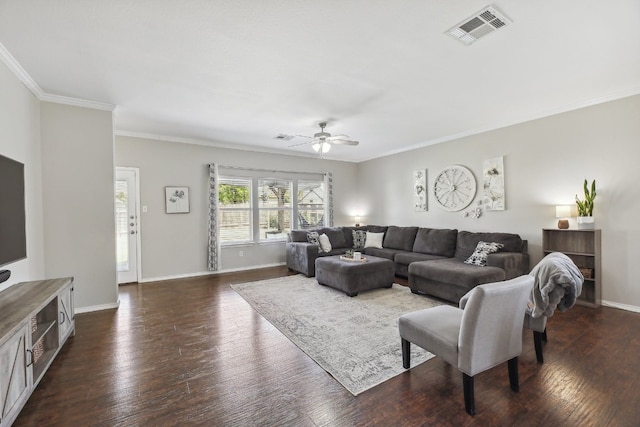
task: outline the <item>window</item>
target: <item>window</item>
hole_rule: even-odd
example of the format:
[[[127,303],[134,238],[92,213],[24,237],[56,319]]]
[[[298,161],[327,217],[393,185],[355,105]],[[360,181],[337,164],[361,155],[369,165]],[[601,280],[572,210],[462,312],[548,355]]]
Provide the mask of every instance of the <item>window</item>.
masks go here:
[[[291,201],[292,189],[292,181],[280,179],[258,179],[259,201],[259,234],[260,238],[269,239],[284,239],[291,228],[291,221],[292,205]]]
[[[240,242],[253,241],[251,190],[252,179],[242,178],[221,178],[219,181],[218,197],[219,203],[219,237],[221,243]]]
[[[325,186],[324,181],[302,181],[298,181],[297,194],[298,227],[304,229],[324,226],[325,200]]]
[[[228,174],[218,176],[218,237],[220,244],[226,245],[281,241],[286,239],[291,229],[321,227],[329,223],[327,212],[329,208],[327,185],[321,174],[305,173],[299,178],[283,172],[267,172],[272,177],[265,177],[265,172],[247,169],[235,176],[239,172],[229,168]]]

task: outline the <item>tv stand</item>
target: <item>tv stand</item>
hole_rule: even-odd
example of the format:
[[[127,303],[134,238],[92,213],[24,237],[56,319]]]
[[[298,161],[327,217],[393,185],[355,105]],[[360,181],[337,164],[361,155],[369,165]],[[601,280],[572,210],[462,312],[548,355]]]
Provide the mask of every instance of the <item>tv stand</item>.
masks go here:
[[[25,282],[14,285],[0,293],[0,311],[2,318],[0,325],[0,408],[0,427],[6,427],[11,425],[68,338],[75,334],[75,326],[73,288],[73,277]]]

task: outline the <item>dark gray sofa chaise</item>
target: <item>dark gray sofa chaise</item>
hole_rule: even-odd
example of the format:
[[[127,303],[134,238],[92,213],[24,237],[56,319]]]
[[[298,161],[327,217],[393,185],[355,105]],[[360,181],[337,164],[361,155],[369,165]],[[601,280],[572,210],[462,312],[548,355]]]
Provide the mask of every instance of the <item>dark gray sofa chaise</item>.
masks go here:
[[[394,262],[396,276],[408,278],[409,286],[414,293],[424,293],[457,303],[468,290],[480,284],[509,279],[529,272],[529,257],[527,251],[527,241],[522,239],[517,234],[505,233],[486,233],[416,227],[381,226],[370,225],[361,227],[328,227],[311,230],[291,230],[286,245],[286,261],[288,268],[311,277],[315,275],[315,261],[318,257],[344,254],[346,250],[353,249],[353,230],[361,230],[377,233],[384,233],[382,248],[367,247],[359,250],[368,255],[389,259]],[[504,245],[500,252],[488,255],[486,266],[469,265],[464,262],[474,251],[479,241],[500,243]],[[329,252],[320,252],[318,246],[307,242],[308,231],[316,231],[320,234],[326,234],[333,249]]]

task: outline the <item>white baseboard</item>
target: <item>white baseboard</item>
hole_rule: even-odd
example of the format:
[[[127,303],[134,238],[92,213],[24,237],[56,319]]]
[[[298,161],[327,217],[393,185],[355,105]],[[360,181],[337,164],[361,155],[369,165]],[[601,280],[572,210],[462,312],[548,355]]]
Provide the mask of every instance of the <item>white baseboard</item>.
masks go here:
[[[91,312],[104,310],[111,309],[115,309],[119,308],[120,303],[119,300],[115,303],[107,304],[92,306],[77,308],[74,311],[75,314]]]
[[[608,301],[603,300],[601,303],[603,306],[620,309],[622,310],[640,313],[640,307]]]
[[[204,276],[235,272],[242,271],[248,271],[258,269],[274,267],[279,266],[286,265],[286,263],[282,262],[280,263],[276,263],[260,265],[256,265],[247,267],[243,267],[232,269],[227,269],[215,271],[211,271],[191,273],[176,275],[157,277],[140,279],[139,283],[144,283],[162,281]]]

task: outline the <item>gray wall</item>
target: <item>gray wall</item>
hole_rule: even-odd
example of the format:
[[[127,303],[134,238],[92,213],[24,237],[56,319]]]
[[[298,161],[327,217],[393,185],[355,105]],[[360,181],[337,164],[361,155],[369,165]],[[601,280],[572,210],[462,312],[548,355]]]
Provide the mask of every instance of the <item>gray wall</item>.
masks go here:
[[[25,167],[25,206],[27,214],[26,221],[27,251],[27,258],[1,267],[12,271],[12,275],[9,280],[0,285],[0,291],[18,282],[41,279],[44,277],[44,253],[42,221],[42,190],[39,117],[40,113],[40,102],[15,76],[4,64],[0,61],[0,129],[0,154],[23,163]]]
[[[602,229],[603,300],[640,311],[640,288],[637,284],[640,270],[640,241],[640,225],[634,218],[640,210],[640,199],[635,184],[640,182],[640,168],[637,163],[640,156],[640,95],[565,113],[395,155],[360,163],[358,169],[358,180],[361,190],[359,201],[364,223],[407,225],[510,232],[518,233],[528,240],[533,265],[542,257],[541,228],[556,228],[554,205],[573,204],[575,195],[582,194],[582,183],[585,178],[597,180],[598,190],[594,212],[596,227]],[[474,173],[479,186],[477,198],[482,194],[482,161],[497,156],[504,156],[506,183],[506,210],[487,212],[479,219],[464,218],[461,212],[451,213],[438,208],[430,194],[428,212],[416,213],[412,206],[412,170],[427,168],[429,188],[436,174],[445,167],[454,164],[464,165]],[[574,218],[570,227],[577,228]]]
[[[117,302],[115,246],[114,192],[113,139],[112,112],[43,102],[41,107],[43,202],[44,212],[45,271],[47,277],[75,276],[75,307],[87,309],[115,307]]]
[[[356,178],[357,164],[350,163],[229,149],[209,146],[116,136],[116,165],[122,167],[136,167],[140,169],[141,206],[147,206],[147,213],[141,213],[140,224],[142,251],[142,277],[145,281],[202,274],[207,272],[208,216],[208,173],[207,164],[213,162],[220,165],[250,168],[264,168],[277,171],[318,172],[332,172],[334,180],[334,225],[352,224],[355,210],[355,198],[357,193]],[[220,270],[225,271],[284,263],[284,243],[280,242],[227,248],[222,250],[220,261]],[[164,190],[165,186],[190,186],[190,214],[165,214]],[[239,251],[243,251],[243,256],[239,257]]]

